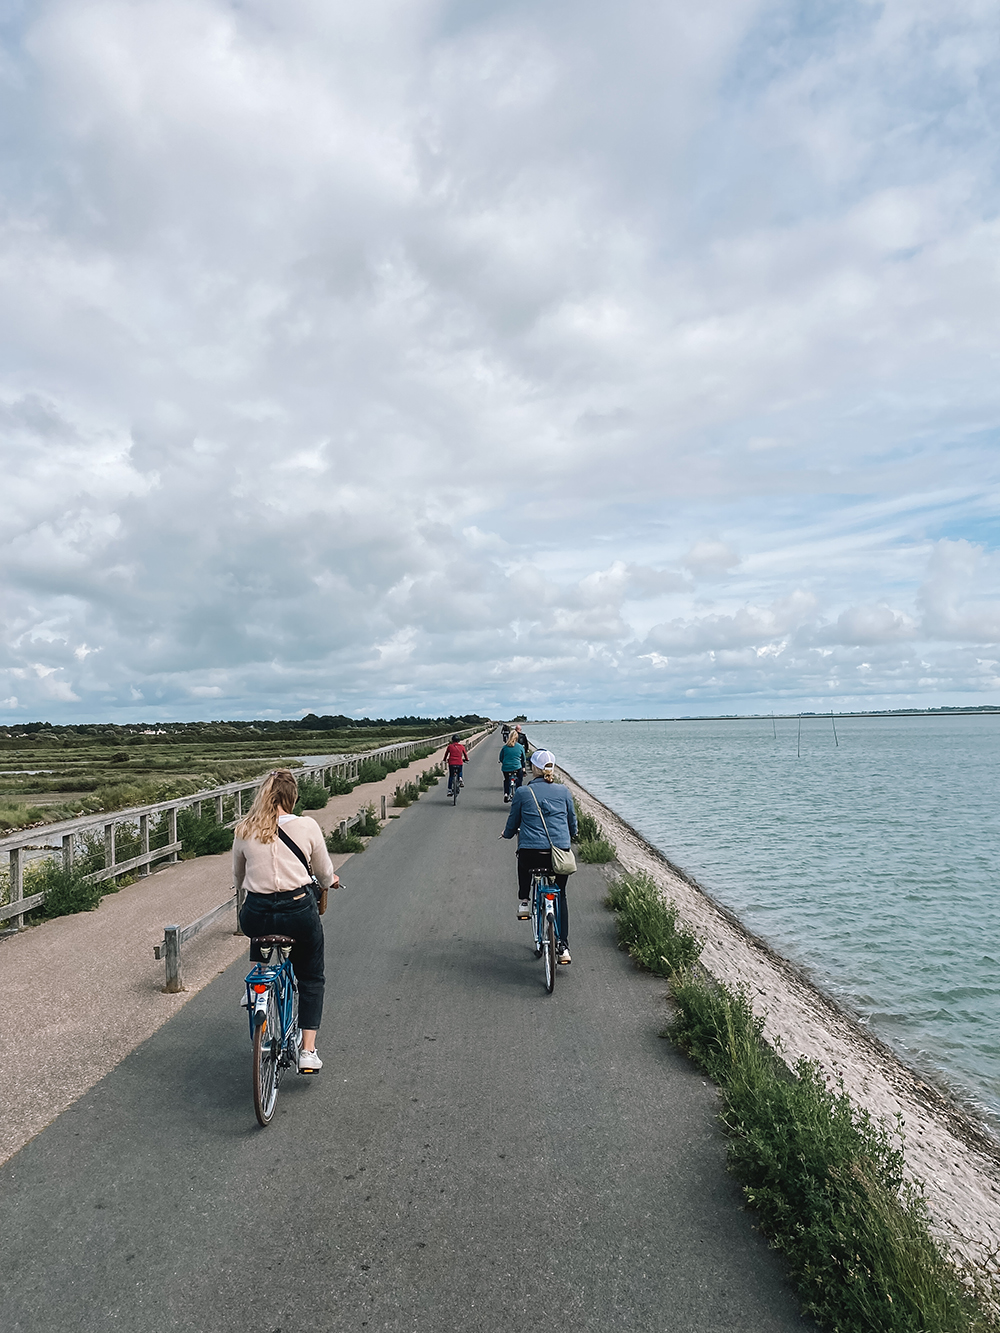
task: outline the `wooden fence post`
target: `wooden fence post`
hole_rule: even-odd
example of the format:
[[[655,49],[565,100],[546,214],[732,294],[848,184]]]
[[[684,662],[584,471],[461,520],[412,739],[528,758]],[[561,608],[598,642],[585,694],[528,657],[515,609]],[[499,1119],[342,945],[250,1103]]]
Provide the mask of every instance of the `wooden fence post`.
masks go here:
[[[381,820],[385,821],[387,817],[387,798],[385,794],[382,794],[381,799]]]
[[[10,898],[11,903],[20,902],[23,897],[23,861],[21,847],[9,850]],[[20,930],[24,927],[24,914],[18,914],[13,920],[16,928]]]
[[[115,864],[116,859],[115,834],[115,823],[113,821],[104,825],[104,837],[105,869],[111,869]]]
[[[71,833],[63,836],[62,841],[62,857],[64,870],[68,871],[72,868],[74,857],[74,835]]]
[[[180,993],[185,989],[182,981],[180,963],[180,926],[175,924],[165,926],[165,959],[166,983],[163,989],[165,993]]]
[[[348,825],[347,820],[341,820],[339,825],[340,829],[340,834],[342,839],[346,838],[348,829]]]
[[[177,808],[172,806],[168,812],[168,840],[170,844],[176,843],[177,839]],[[176,850],[170,854],[169,860],[174,863],[178,861],[179,855]]]
[[[150,850],[149,813],[140,815],[139,823],[140,843],[140,854],[147,857]],[[150,873],[150,866],[148,860],[138,868],[139,877],[147,877]]]

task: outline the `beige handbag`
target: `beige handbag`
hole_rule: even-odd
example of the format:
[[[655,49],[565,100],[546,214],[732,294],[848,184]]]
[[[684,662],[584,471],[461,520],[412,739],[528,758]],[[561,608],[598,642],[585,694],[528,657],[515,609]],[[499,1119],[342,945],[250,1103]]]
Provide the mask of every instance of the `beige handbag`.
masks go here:
[[[576,872],[577,868],[574,855],[571,849],[561,849],[554,845],[548,832],[546,821],[536,796],[529,785],[528,790],[532,796],[541,819],[546,836],[549,840],[553,870],[556,875],[568,875]]]

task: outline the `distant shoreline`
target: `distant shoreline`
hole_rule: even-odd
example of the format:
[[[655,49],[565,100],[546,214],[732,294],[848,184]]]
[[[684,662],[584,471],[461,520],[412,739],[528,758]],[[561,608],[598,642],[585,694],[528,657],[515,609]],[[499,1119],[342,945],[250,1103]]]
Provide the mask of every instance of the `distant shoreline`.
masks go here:
[[[626,722],[747,721],[786,720],[840,718],[888,718],[978,716],[1000,715],[1000,704],[965,708],[911,709],[864,711],[843,711],[831,710],[822,712],[738,714],[726,715],[688,715],[672,717],[635,717],[592,719],[533,719],[524,725],[545,725],[588,724],[602,725]]]

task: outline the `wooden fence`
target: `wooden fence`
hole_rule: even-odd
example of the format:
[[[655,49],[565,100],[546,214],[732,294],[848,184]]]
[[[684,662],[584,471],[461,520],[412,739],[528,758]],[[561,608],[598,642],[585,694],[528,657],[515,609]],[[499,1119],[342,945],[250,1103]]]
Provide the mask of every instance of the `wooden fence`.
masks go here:
[[[87,875],[88,881],[105,881],[137,870],[140,876],[148,876],[155,862],[176,862],[183,845],[177,834],[177,813],[188,808],[199,818],[206,804],[212,803],[218,824],[224,824],[225,804],[232,802],[232,816],[224,825],[231,828],[243,815],[264,775],[252,779],[239,781],[177,799],[119,811],[97,814],[28,829],[0,840],[0,856],[7,853],[9,865],[9,888],[7,904],[0,906],[0,922],[13,919],[15,928],[23,928],[25,913],[42,904],[44,893],[24,896],[25,852],[43,849],[57,852],[65,869],[71,868],[77,858],[80,840],[96,832],[103,832],[104,867]],[[295,770],[297,780],[326,783],[335,776],[355,780],[364,761],[385,759],[397,761],[409,758],[416,750],[429,747],[436,749],[450,740],[453,733],[393,744],[353,755],[335,755]],[[125,825],[134,839],[137,826],[140,854],[118,861],[116,853],[116,833]],[[151,849],[150,820],[160,821],[167,820],[166,843]],[[461,734],[468,737],[478,729],[468,728]]]

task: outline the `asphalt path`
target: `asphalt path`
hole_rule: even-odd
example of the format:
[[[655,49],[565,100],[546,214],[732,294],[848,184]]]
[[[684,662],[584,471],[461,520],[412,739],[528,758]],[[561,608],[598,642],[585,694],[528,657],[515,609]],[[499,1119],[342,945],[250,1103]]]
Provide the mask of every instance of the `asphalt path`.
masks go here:
[[[475,750],[455,809],[439,784],[343,868],[346,889],[331,898],[327,917],[327,1008],[318,1046],[326,1066],[316,1078],[286,1077],[271,1126],[261,1131],[253,1116],[246,1018],[238,1003],[245,965],[233,965],[0,1169],[0,1326],[8,1333],[98,1332],[313,1333],[346,1330],[441,1333],[530,1329],[703,1333],[811,1329],[725,1169],[715,1090],[658,1034],[666,1018],[663,984],[637,972],[616,948],[600,870],[586,866],[570,881],[572,966],[559,969],[554,995],[545,995],[527,924],[516,921],[513,844],[496,840],[506,816],[492,738]],[[46,1054],[27,1048],[25,1070]]]

